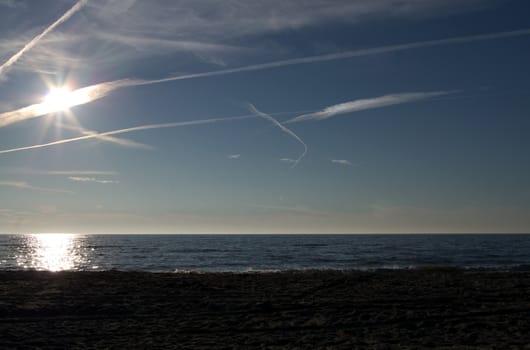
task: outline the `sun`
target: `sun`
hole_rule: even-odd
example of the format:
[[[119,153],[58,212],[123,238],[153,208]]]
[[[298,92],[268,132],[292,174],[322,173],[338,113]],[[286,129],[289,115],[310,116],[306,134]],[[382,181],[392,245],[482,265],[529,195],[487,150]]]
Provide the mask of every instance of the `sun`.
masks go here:
[[[75,105],[76,103],[75,99],[71,91],[66,87],[62,87],[58,88],[52,88],[49,92],[44,98],[42,103],[48,110],[53,111],[62,111],[67,109]]]

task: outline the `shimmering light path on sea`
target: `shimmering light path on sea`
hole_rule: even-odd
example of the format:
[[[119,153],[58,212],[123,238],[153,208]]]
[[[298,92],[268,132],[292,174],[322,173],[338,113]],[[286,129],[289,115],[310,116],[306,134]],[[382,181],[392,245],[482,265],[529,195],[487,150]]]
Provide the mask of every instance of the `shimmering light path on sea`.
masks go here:
[[[0,235],[0,270],[47,270],[51,271],[72,270],[127,270],[172,272],[179,271],[247,271],[302,269],[357,269],[402,268],[445,265],[467,267],[490,267],[511,268],[522,265],[530,265],[530,235],[495,234],[457,235],[236,235],[90,235],[68,234],[28,234],[24,235]]]

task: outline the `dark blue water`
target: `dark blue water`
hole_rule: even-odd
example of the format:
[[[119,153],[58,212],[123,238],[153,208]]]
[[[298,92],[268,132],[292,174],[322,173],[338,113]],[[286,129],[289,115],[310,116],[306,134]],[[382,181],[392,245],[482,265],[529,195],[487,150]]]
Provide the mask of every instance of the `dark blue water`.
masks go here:
[[[0,235],[0,269],[79,270],[106,270],[110,269],[152,271],[248,271],[302,269],[351,269],[406,268],[445,265],[477,268],[482,267],[508,268],[520,265],[530,264],[530,235],[499,234],[495,235],[320,235],[48,235]]]

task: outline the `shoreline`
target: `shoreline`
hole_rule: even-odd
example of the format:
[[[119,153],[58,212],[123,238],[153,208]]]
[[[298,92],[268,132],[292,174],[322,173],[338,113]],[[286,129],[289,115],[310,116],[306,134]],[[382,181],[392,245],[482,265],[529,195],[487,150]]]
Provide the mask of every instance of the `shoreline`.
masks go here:
[[[508,273],[517,272],[530,272],[530,264],[524,263],[519,264],[507,265],[462,266],[458,265],[437,265],[397,266],[343,268],[315,268],[311,267],[305,268],[293,268],[285,269],[265,268],[261,269],[257,268],[249,268],[242,270],[176,269],[173,271],[165,270],[125,269],[112,268],[110,269],[64,269],[56,271],[34,268],[0,268],[0,274],[5,272],[10,273],[48,273],[53,274],[76,273],[98,273],[113,272],[118,273],[163,274],[196,274],[200,275],[207,274],[232,274],[239,275],[250,274],[313,273],[327,272],[334,273],[373,273],[409,271],[452,272],[474,272],[493,273],[504,272]]]
[[[262,349],[347,349],[356,348],[379,349],[511,349],[530,348],[530,271],[467,270],[447,267],[432,267],[420,269],[363,271],[353,270],[301,270],[277,272],[217,273],[171,273],[104,271],[55,272],[35,271],[0,271],[0,348],[77,348],[84,349],[119,348]]]

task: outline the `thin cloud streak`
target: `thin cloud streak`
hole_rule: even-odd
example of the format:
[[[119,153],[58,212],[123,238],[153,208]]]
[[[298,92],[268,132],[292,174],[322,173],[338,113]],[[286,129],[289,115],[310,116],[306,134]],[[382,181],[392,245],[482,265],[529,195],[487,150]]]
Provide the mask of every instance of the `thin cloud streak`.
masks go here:
[[[292,166],[293,169],[299,162],[306,154],[308,150],[308,147],[304,141],[297,135],[291,130],[280,123],[275,119],[271,116],[256,109],[256,108],[253,104],[249,104],[249,108],[252,112],[261,117],[271,122],[276,125],[284,132],[291,136],[303,145],[304,149],[303,153],[296,159]]]
[[[136,50],[149,52],[152,51],[166,51],[171,48],[174,51],[208,52],[239,51],[243,51],[245,49],[233,46],[188,40],[175,40],[147,37],[136,35],[122,35],[105,31],[97,32],[94,34],[106,40],[129,46],[135,48]]]
[[[17,181],[0,181],[0,186],[14,187],[19,188],[31,188],[31,187],[27,182]]]
[[[25,189],[52,192],[70,194],[74,194],[76,193],[71,191],[60,189],[46,188],[34,186],[26,182],[22,181],[0,181],[0,186],[8,187],[12,187],[20,189]]]
[[[0,76],[8,69],[20,59],[26,52],[30,50],[45,36],[59,25],[67,20],[84,6],[85,6],[88,0],[80,0],[66,12],[63,15],[50,25],[42,32],[31,40],[20,50],[16,53],[0,66]]]
[[[73,91],[71,95],[75,102],[71,105],[81,105],[105,97],[113,91],[120,88],[161,83],[175,81],[210,77],[250,71],[263,70],[292,65],[305,64],[349,58],[367,56],[415,49],[488,40],[530,35],[530,29],[522,29],[520,30],[485,34],[424,41],[357,50],[314,56],[283,60],[228,69],[183,75],[178,75],[160,79],[149,80],[127,79],[105,82],[89,86]],[[37,104],[0,114],[0,127],[19,122],[24,120],[43,116],[55,111],[43,108],[43,104]]]
[[[341,159],[332,159],[331,162],[334,163],[335,163],[343,165],[349,165],[349,166],[353,165],[349,160]]]
[[[82,136],[74,138],[60,140],[48,143],[22,147],[4,150],[0,150],[0,154],[10,153],[27,150],[44,148],[62,144],[82,141],[97,138],[103,136],[108,136],[133,132],[152,129],[169,128],[187,126],[206,124],[228,121],[242,120],[244,119],[255,118],[255,115],[245,115],[233,117],[219,118],[206,119],[190,121],[158,124],[151,124],[116,130],[89,135]]]
[[[112,171],[90,170],[42,170],[24,169],[24,172],[29,174],[52,175],[73,175],[71,176],[78,175],[101,175],[112,176],[117,174],[116,172]]]
[[[19,8],[25,8],[26,6],[26,4],[19,1],[13,0],[0,0],[0,6],[4,6],[12,9]]]
[[[96,178],[90,177],[85,177],[72,176],[68,177],[69,180],[77,182],[91,182],[101,184],[118,184],[119,182],[120,181],[112,180],[101,180]]]
[[[114,171],[100,170],[81,170],[77,169],[71,170],[47,170],[27,168],[13,167],[8,167],[4,169],[4,170],[10,173],[24,174],[33,175],[48,175],[52,176],[57,175],[69,175],[73,176],[98,175],[113,176],[118,174]]]
[[[530,29],[523,29],[513,31],[476,35],[417,42],[364,49],[328,54],[276,61],[272,62],[222,70],[200,73],[176,76],[155,80],[145,81],[139,85],[153,84],[178,80],[190,79],[235,73],[249,71],[262,70],[293,65],[321,62],[355,57],[359,57],[421,48],[463,43],[520,36],[530,35]]]
[[[365,110],[419,101],[446,95],[457,92],[455,91],[436,91],[434,92],[412,92],[406,93],[390,94],[373,98],[355,100],[330,106],[316,112],[301,115],[294,118],[290,119],[282,124],[286,124],[311,120],[321,120],[330,118],[337,115],[355,112]]]
[[[231,159],[236,159],[240,158],[241,155],[239,154],[232,154],[228,155],[228,158]]]

